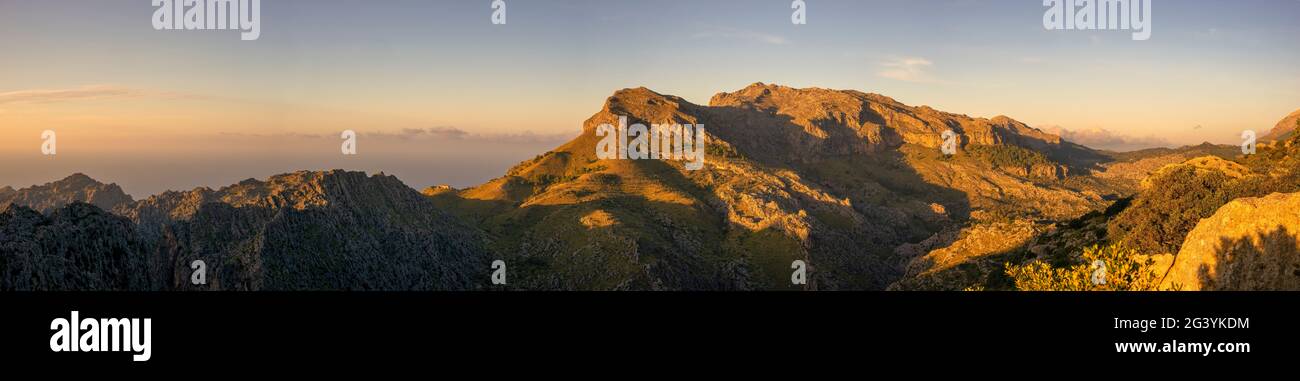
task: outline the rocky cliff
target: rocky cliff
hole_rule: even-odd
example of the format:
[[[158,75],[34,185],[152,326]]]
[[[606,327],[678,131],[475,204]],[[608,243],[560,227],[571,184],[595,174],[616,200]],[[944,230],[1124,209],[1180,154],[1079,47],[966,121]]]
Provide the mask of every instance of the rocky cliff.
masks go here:
[[[51,211],[48,216],[23,206],[11,205],[0,207],[0,290],[54,291],[75,290],[133,291],[157,289],[159,285],[150,266],[146,248],[137,240],[132,223],[124,218],[112,215],[93,205],[75,201]]]
[[[202,190],[171,200],[146,200],[132,215],[180,217],[163,228],[159,245],[174,262],[169,279],[177,289],[286,290],[435,290],[476,288],[486,282],[489,269],[482,236],[434,207],[427,199],[392,176],[336,171],[322,172],[303,172],[274,176],[266,181],[248,181],[213,192]],[[203,260],[210,268],[208,287],[196,287],[188,283],[192,260]],[[199,200],[217,200],[194,206]]]
[[[1277,194],[1262,197],[1237,199],[1223,206],[1212,216],[1203,220],[1191,231],[1164,278],[1164,285],[1178,285],[1184,290],[1300,290],[1300,193]]]
[[[9,206],[0,220],[0,266],[6,278],[0,289],[61,289],[84,290],[151,289],[174,290],[460,290],[481,288],[490,272],[482,234],[434,207],[431,201],[393,177],[341,171],[303,172],[274,176],[266,181],[249,180],[215,191],[203,188],[187,192],[169,192],[131,204],[116,204],[117,217],[89,204],[73,203],[47,217],[23,206]],[[206,285],[191,285],[192,262],[202,260],[206,266]]]
[[[125,194],[120,187],[115,184],[103,184],[83,174],[77,173],[60,180],[42,185],[16,190],[7,186],[0,189],[0,206],[12,204],[25,206],[42,213],[49,213],[65,205],[75,202],[85,202],[106,210],[110,210],[119,206],[132,203],[131,197]]]

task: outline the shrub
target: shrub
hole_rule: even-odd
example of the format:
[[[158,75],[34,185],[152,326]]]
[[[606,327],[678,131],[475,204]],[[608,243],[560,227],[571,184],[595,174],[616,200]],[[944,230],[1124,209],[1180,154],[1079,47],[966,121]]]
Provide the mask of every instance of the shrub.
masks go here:
[[[1008,145],[971,145],[964,148],[965,151],[973,157],[999,168],[1016,167],[1029,167],[1034,165],[1050,163],[1050,160],[1043,154],[1039,152],[1016,146]]]
[[[1108,226],[1108,234],[1114,241],[1147,253],[1176,253],[1187,235],[1201,219],[1209,217],[1220,207],[1235,197],[1229,188],[1230,178],[1221,172],[1202,171],[1189,167],[1182,167],[1175,170],[1155,180],[1150,188],[1138,196],[1130,207],[1119,213]]]
[[[1107,231],[1112,240],[1147,253],[1177,253],[1186,236],[1202,219],[1210,217],[1222,206],[1235,199],[1246,197],[1259,197],[1274,193],[1288,193],[1300,191],[1300,178],[1295,171],[1289,171],[1285,174],[1270,176],[1255,175],[1234,179],[1220,172],[1201,170],[1190,167],[1182,167],[1153,180],[1152,186],[1134,199],[1131,206],[1123,210],[1108,224]],[[1286,165],[1282,160],[1273,160],[1274,164],[1280,162]]]
[[[1103,246],[1093,246],[1084,250],[1081,257],[1083,263],[1076,263],[1063,268],[1055,268],[1041,261],[1035,260],[1023,265],[1006,264],[1005,269],[1007,276],[1014,280],[1015,288],[1022,291],[1149,291],[1158,289],[1159,276],[1153,268],[1154,261],[1139,255],[1136,251],[1117,244]],[[1094,284],[1093,278],[1098,269],[1093,264],[1098,261],[1105,264],[1105,283]]]

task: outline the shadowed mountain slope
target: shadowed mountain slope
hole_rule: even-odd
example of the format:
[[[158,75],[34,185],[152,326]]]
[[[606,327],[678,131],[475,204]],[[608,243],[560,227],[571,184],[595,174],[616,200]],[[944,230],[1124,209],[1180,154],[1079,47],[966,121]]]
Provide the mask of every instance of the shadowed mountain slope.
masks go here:
[[[466,191],[426,190],[437,203],[478,224],[494,239],[493,250],[526,266],[512,285],[523,288],[586,289],[701,289],[805,288],[790,283],[791,262],[803,259],[813,269],[808,289],[881,289],[900,277],[914,254],[897,252],[899,244],[922,241],[945,229],[1008,210],[1057,219],[1104,207],[1104,189],[1072,179],[1071,171],[1087,172],[1110,158],[1005,117],[982,119],[908,106],[877,94],[822,89],[799,89],[758,83],[733,93],[720,93],[706,107],[644,88],[618,90],[584,125],[582,136],[509,170],[507,175]],[[596,157],[597,125],[618,125],[621,116],[630,124],[703,124],[707,132],[707,163],[702,170],[688,171],[681,162],[662,160],[601,160]],[[941,134],[948,129],[959,134],[962,152],[951,157],[940,154]]]
[[[391,176],[339,171],[301,172],[270,177],[267,181],[248,180],[216,191],[202,188],[187,192],[169,192],[134,203],[117,205],[116,217],[88,204],[74,203],[46,218],[24,207],[11,207],[0,221],[0,271],[20,281],[6,282],[4,289],[119,289],[134,288],[180,290],[459,290],[480,288],[490,272],[482,234],[435,208],[428,199]],[[207,267],[207,285],[191,285],[192,263],[201,259]],[[43,281],[70,277],[69,272],[93,279],[130,274],[130,281]],[[73,258],[72,264],[87,262],[94,266],[57,266]]]

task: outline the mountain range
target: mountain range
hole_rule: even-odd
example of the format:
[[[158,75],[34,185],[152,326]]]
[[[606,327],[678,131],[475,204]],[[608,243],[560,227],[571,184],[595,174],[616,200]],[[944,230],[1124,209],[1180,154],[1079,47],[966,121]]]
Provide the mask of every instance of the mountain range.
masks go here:
[[[1089,149],[1007,117],[980,118],[906,105],[880,94],[756,83],[737,91],[718,93],[705,106],[643,88],[618,90],[584,123],[581,136],[510,169],[502,176],[467,190],[442,186],[416,191],[392,176],[342,171],[298,172],[242,182],[216,190],[202,188],[133,200],[117,187],[77,174],[53,183],[18,190],[0,187],[0,290],[500,290],[912,290],[1029,289],[1031,281],[1012,276],[1033,265],[1060,272],[1078,265],[1091,245],[1124,245],[1138,250],[1164,289],[1294,289],[1300,276],[1294,236],[1300,220],[1283,215],[1257,217],[1253,226],[1233,222],[1300,202],[1295,166],[1298,139],[1283,126],[1300,112],[1287,116],[1267,137],[1258,155],[1240,156],[1240,147],[1209,144],[1121,153]],[[669,160],[603,160],[596,157],[597,125],[618,123],[620,116],[632,123],[702,124],[707,132],[707,165],[698,171]],[[1263,245],[1252,253],[1255,265],[1237,264],[1213,239],[1243,239]],[[508,264],[509,282],[499,286],[489,281],[495,259]],[[807,284],[791,283],[792,262],[808,264]],[[942,153],[944,131],[956,132],[958,151],[953,156]],[[206,285],[191,283],[194,260],[206,264]],[[1265,241],[1250,241],[1260,228]]]

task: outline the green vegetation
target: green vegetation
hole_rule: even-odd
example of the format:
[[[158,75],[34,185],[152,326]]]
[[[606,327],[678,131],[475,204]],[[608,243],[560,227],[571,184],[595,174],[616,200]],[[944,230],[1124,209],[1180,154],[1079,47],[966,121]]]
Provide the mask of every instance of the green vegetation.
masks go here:
[[[1296,153],[1299,138],[1270,146],[1261,145],[1257,154],[1237,158],[1236,162],[1252,169],[1253,173],[1233,174],[1218,169],[1185,165],[1171,168],[1149,179],[1150,183],[1146,190],[1130,199],[1122,199],[1103,212],[1095,212],[1068,223],[1058,232],[1048,246],[1060,248],[1029,262],[1013,261],[1004,265],[1007,281],[1020,290],[1157,290],[1150,267],[1153,262],[1140,254],[1177,254],[1186,238],[1202,219],[1212,216],[1224,205],[1236,199],[1300,191],[1300,174],[1292,168],[1300,167]],[[1110,283],[1104,287],[1093,287],[1090,281],[1092,262],[1100,259],[1107,263]],[[1093,246],[1080,250],[1075,242]]]
[[[1012,145],[971,145],[964,148],[965,152],[981,161],[986,162],[998,168],[1013,167],[1030,167],[1034,165],[1052,163],[1043,153]]]
[[[745,157],[732,147],[725,145],[711,143],[707,143],[705,152],[708,157],[717,158],[740,159]]]
[[[1184,238],[1201,219],[1211,216],[1220,207],[1235,198],[1234,187],[1230,186],[1231,178],[1221,172],[1200,170],[1190,167],[1182,167],[1153,181],[1152,186],[1136,198],[1131,206],[1120,213],[1108,225],[1108,232],[1114,241],[1149,253],[1177,253]]]
[[[1239,162],[1257,173],[1268,173],[1276,169],[1282,169],[1294,173],[1294,168],[1300,165],[1300,156],[1297,152],[1300,148],[1300,134],[1296,134],[1300,129],[1299,125],[1297,129],[1289,132],[1270,145],[1260,145],[1256,154],[1242,157]]]
[[[1143,252],[1154,253],[1177,253],[1188,233],[1203,219],[1211,216],[1221,207],[1234,199],[1246,197],[1259,197],[1280,192],[1286,193],[1300,191],[1300,182],[1296,172],[1278,176],[1251,175],[1241,178],[1232,178],[1222,172],[1182,166],[1153,180],[1151,187],[1136,197],[1131,206],[1120,213],[1108,224],[1108,232],[1112,241],[1125,244]],[[1258,155],[1275,163],[1283,159],[1267,158],[1277,150],[1264,150]],[[1241,162],[1250,165],[1254,157],[1245,157]]]
[[[544,190],[551,185],[561,183],[570,182],[577,179],[578,175],[564,175],[542,174],[531,180],[531,182],[538,191]]]
[[[730,234],[723,250],[734,255],[747,257],[755,272],[755,280],[761,282],[760,287],[770,289],[798,290],[804,288],[790,283],[790,267],[793,260],[798,259],[807,259],[805,251],[797,240],[785,234],[778,230],[769,228],[759,231],[742,231]]]
[[[1108,245],[1087,247],[1082,253],[1081,262],[1071,264],[1065,267],[1053,267],[1041,261],[1033,261],[1023,265],[1005,264],[1005,273],[1014,280],[1015,288],[1022,291],[1147,291],[1158,290],[1160,277],[1153,268],[1155,262],[1149,258],[1141,256],[1137,252],[1122,245]],[[1104,282],[1095,285],[1094,278],[1099,268],[1093,264],[1099,262],[1105,264]]]
[[[571,182],[586,174],[602,172],[609,168],[604,165],[593,165],[579,168],[573,171],[561,175],[546,173],[539,174],[528,181],[533,185],[535,192],[540,192],[553,185],[563,183]]]

